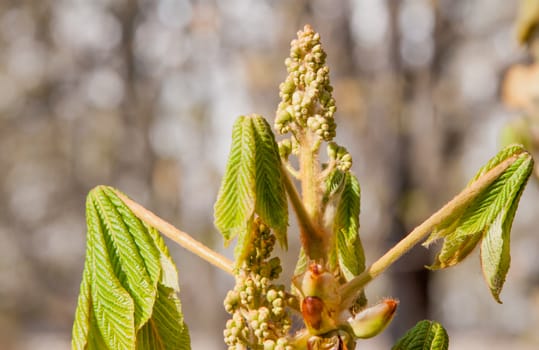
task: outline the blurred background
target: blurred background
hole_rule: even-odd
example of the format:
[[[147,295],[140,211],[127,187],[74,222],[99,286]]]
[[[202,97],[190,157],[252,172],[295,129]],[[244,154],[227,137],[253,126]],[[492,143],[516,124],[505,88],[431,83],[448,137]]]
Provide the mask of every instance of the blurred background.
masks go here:
[[[474,172],[501,148],[503,129],[526,113],[520,104],[510,110],[502,101],[502,84],[506,72],[515,64],[529,64],[534,58],[518,43],[515,30],[518,2],[501,0],[452,1],[448,0],[318,0],[312,1],[212,0],[0,0],[0,348],[7,350],[70,349],[71,328],[85,255],[85,194],[98,183],[114,186],[199,240],[231,257],[213,226],[213,206],[229,148],[232,123],[239,114],[260,113],[272,121],[278,101],[278,85],[287,76],[283,61],[289,55],[289,43],[307,22],[320,34],[326,51],[337,103],[337,140],[354,155],[354,170],[362,185],[361,232],[368,264],[463,188]],[[429,263],[433,253],[419,247],[366,290],[372,303],[387,295],[401,299],[401,305],[393,325],[383,336],[360,343],[362,349],[389,349],[392,341],[422,318],[438,319],[449,331],[452,349],[539,349],[539,238],[537,234],[539,187],[533,179],[524,193],[512,232],[512,265],[500,306],[491,298],[483,279],[476,253],[456,268],[430,273],[421,267]],[[221,303],[233,279],[167,240],[179,268],[183,308],[195,349],[225,349],[221,334],[227,317]],[[295,225],[290,226],[290,251],[279,253],[287,265],[293,266],[299,247]],[[529,83],[538,92],[539,77]]]

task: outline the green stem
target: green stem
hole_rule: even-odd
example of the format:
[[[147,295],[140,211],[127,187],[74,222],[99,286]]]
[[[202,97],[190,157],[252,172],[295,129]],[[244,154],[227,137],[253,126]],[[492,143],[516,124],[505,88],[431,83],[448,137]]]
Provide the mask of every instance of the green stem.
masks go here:
[[[319,196],[318,182],[319,178],[319,166],[313,144],[311,133],[305,131],[299,141],[300,145],[299,163],[300,169],[300,175],[302,195],[303,202],[307,212],[315,224],[318,224]]]
[[[118,196],[131,210],[138,218],[156,229],[169,238],[177,243],[181,246],[215,266],[234,276],[233,262],[193,238],[188,234],[178,229],[169,223],[159,217],[139,204],[135,202],[119,191],[114,191]]]
[[[306,253],[310,258],[315,259],[322,258],[325,250],[324,246],[323,236],[319,234],[312,221],[302,201],[284,165],[281,165],[281,173],[286,191],[296,214],[300,226],[301,240]]]
[[[340,287],[340,294],[342,298],[341,309],[346,309],[351,306],[358,292],[364,288],[367,284],[387,269],[398,259],[429,235],[435,227],[448,218],[456,212],[464,208],[497,179],[521,154],[517,154],[508,158],[484,174],[467,187],[444,206],[411,232],[364,271],[356,277]]]
[[[306,215],[304,218],[300,217],[300,224],[303,220],[307,225],[302,225],[301,240],[302,238],[302,245],[308,258],[322,263],[326,262],[329,237],[322,228],[320,215],[321,201],[319,181],[320,181],[320,166],[318,160],[318,146],[315,135],[309,132],[304,132],[297,138],[300,145],[299,157],[299,163],[301,187],[302,206]],[[304,220],[306,218],[310,219],[307,221]]]

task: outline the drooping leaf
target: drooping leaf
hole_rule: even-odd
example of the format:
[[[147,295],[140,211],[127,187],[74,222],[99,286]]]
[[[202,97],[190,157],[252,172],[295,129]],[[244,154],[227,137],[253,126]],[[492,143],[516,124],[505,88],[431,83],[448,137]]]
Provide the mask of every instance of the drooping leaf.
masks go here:
[[[326,230],[337,236],[335,228],[336,216],[342,193],[346,182],[347,176],[346,172],[336,168],[329,173],[325,179],[322,197],[323,224]],[[333,246],[328,249],[328,266],[331,271],[336,271],[340,270],[337,249],[337,238],[332,240]]]
[[[273,229],[277,239],[282,247],[287,247],[288,205],[283,180],[282,182],[280,167],[281,162],[278,147],[271,129],[271,127],[263,117],[255,115],[251,117],[254,126],[256,151],[255,159],[256,165],[256,188],[255,211],[265,223]]]
[[[430,269],[436,269],[445,268],[460,263],[481,241],[481,263],[487,285],[496,301],[501,302],[499,296],[505,280],[510,264],[510,232],[514,216],[522,193],[533,168],[533,158],[519,145],[507,147],[485,165],[472,180],[470,184],[504,161],[511,161],[507,167],[499,177],[475,197],[468,206],[453,215],[434,230],[426,244],[439,238],[443,238],[444,242]]]
[[[100,215],[99,209],[106,210],[98,205],[95,201],[103,201],[105,195],[101,189],[94,189],[88,195],[86,212],[88,229],[87,240],[90,254],[88,258],[90,263],[90,272],[89,284],[91,304],[91,317],[96,321],[91,323],[98,329],[90,329],[93,342],[88,345],[98,344],[102,341],[106,343],[108,349],[133,349],[136,343],[135,314],[135,301],[121,283],[122,279],[126,284],[126,277],[121,265],[120,258],[116,252],[116,247],[111,242],[115,237],[111,223],[104,215]],[[108,206],[105,199],[105,204],[108,212],[115,210]],[[139,310],[147,309],[147,305],[139,305]],[[140,289],[139,295],[148,291]],[[134,283],[131,288],[136,289]]]
[[[90,276],[91,272],[90,261],[91,253],[87,246],[86,256],[87,257],[85,262],[78,300],[72,332],[72,349],[76,350],[80,350],[84,349],[88,341],[89,330],[92,319],[90,288]]]
[[[249,230],[242,231],[239,233],[234,251],[235,262],[237,267],[241,266],[241,264],[251,253],[254,248],[253,244],[255,239],[255,235],[259,232],[256,231],[256,225],[250,224]]]
[[[255,148],[256,150],[254,131],[251,119],[241,115],[236,121],[233,127],[232,136],[232,143],[226,169],[214,208],[215,224],[224,237],[226,244],[241,232],[247,232],[250,228],[255,207],[255,191],[256,187],[255,176]]]
[[[533,167],[533,161],[530,155],[520,146],[510,146],[501,151],[482,168],[470,183],[471,184],[491,169],[507,159],[514,158],[514,160],[494,182],[474,198],[468,206],[456,212],[449,218],[436,227],[425,244],[428,246],[431,242],[440,238],[444,238],[444,243],[433,264],[430,268],[437,269],[452,266],[463,260],[477,245],[484,236],[497,225],[502,225],[506,222],[505,226],[510,230],[512,220],[507,222],[508,216],[502,214],[503,220],[496,220],[501,212],[508,212],[510,207],[518,203],[519,196],[525,185]]]
[[[360,192],[360,186],[355,176],[350,173],[346,173],[345,182],[335,215],[333,231],[336,236],[336,243],[337,255],[340,269],[347,282],[365,270],[365,257],[363,247],[359,236]]]
[[[419,322],[402,337],[397,342],[392,348],[392,350],[447,350],[449,345],[449,339],[446,330],[438,323],[434,321],[423,320]]]
[[[155,349],[158,338],[169,335],[160,332],[175,329],[183,349],[189,349],[189,337],[183,318],[176,293],[179,289],[176,277],[171,276],[175,268],[160,236],[153,228],[148,227],[137,218],[118,197],[113,189],[100,185],[90,192],[87,199],[87,253],[72,335],[72,349]],[[175,317],[165,319],[159,316],[158,310],[163,298],[176,302]],[[152,328],[151,338],[142,336],[146,331],[149,323]],[[139,339],[150,339],[154,345],[147,347]],[[163,287],[170,290],[165,295]]]
[[[325,228],[332,233],[333,237],[331,242],[333,243],[328,251],[328,266],[331,271],[338,272],[341,277],[343,283],[349,281],[365,270],[365,257],[359,234],[360,194],[360,186],[356,177],[348,171],[343,171],[339,169],[335,169],[326,176],[322,200],[324,213],[323,220]],[[367,301],[364,293],[361,290],[354,304],[354,310],[362,309],[366,305]],[[296,273],[298,270],[299,264],[296,268]]]
[[[175,265],[162,238],[154,228],[146,226],[150,235],[154,240],[161,254],[160,260],[162,269],[160,280],[158,284],[158,293],[151,318],[139,332],[137,335],[137,350],[150,350],[154,349],[173,350],[190,350],[190,336],[182,314],[181,303],[178,297],[179,289],[178,273]]]
[[[188,329],[184,324],[180,301],[177,297],[176,290],[168,287],[160,283],[158,286],[158,295],[151,318],[137,334],[137,350],[190,350],[190,345]]]
[[[481,249],[481,263],[484,276],[493,296],[497,302],[502,303],[499,296],[503,286],[510,264],[510,232],[512,224],[518,205],[520,197],[524,189],[524,185],[514,188],[518,189],[513,202],[508,209],[504,208],[498,215],[494,222],[488,230],[482,242]],[[523,166],[521,170],[525,170],[518,181],[522,181],[526,182],[532,170],[533,166],[531,163],[529,167]]]
[[[152,241],[148,239],[148,234],[144,231],[141,223],[119,199],[110,188],[101,187],[89,193],[89,198],[98,216],[101,233],[92,237],[100,244],[104,244],[106,250],[101,250],[94,246],[94,257],[100,257],[94,261],[94,269],[103,264],[110,264],[115,276],[119,281],[122,287],[133,300],[135,309],[135,330],[139,329],[150,317],[156,295],[156,288],[159,276],[159,253]],[[95,302],[102,302],[97,297]]]
[[[255,214],[259,216],[263,222],[273,229],[281,246],[286,247],[287,243],[286,233],[288,222],[288,210],[285,190],[280,171],[280,158],[277,145],[271,128],[264,118],[258,115],[239,116],[233,127],[232,144],[227,166],[215,206],[215,225],[221,232],[226,242],[239,235],[238,246],[235,250],[236,260],[249,254],[242,250],[247,249],[252,240],[251,233]]]

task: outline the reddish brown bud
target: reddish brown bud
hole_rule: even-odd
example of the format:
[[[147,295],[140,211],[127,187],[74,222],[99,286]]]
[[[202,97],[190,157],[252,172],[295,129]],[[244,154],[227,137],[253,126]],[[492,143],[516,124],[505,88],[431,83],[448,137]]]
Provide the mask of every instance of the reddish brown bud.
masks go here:
[[[324,303],[319,297],[313,296],[308,296],[303,299],[301,307],[303,318],[308,328],[319,330],[322,324],[322,314],[324,311]]]

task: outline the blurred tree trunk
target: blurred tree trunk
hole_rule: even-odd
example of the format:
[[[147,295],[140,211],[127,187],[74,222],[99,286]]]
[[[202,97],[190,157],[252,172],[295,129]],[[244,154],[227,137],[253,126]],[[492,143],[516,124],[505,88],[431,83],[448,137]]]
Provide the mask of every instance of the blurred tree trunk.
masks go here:
[[[397,112],[394,117],[397,125],[393,150],[396,156],[392,165],[392,170],[394,187],[388,202],[390,217],[390,246],[397,242],[442,204],[440,200],[444,201],[452,195],[447,185],[452,183],[451,178],[455,173],[450,170],[460,147],[464,129],[448,113],[452,102],[446,101],[440,105],[436,101],[437,85],[442,74],[441,67],[446,66],[446,59],[451,56],[447,51],[455,47],[456,36],[449,23],[443,21],[435,4],[432,9],[435,22],[433,37],[434,52],[430,63],[420,68],[409,68],[404,64],[400,50],[401,44],[398,20],[401,2],[389,2],[391,39],[390,47],[392,60],[392,70],[396,96],[394,103]],[[423,267],[431,262],[428,251],[421,247],[416,247],[399,261],[390,271],[394,291],[392,295],[400,299],[399,314],[391,329],[391,335],[395,338],[399,337],[420,320],[432,317],[429,295],[429,287],[431,272]]]
[[[413,118],[427,119],[428,115],[414,115],[413,104],[420,103],[429,86],[429,73],[422,68],[417,71],[410,71],[404,65],[401,53],[401,34],[398,25],[398,18],[402,2],[392,1],[388,3],[390,23],[390,49],[392,81],[395,86],[394,110],[393,123],[396,127],[394,133],[393,151],[395,155],[394,160],[389,167],[393,178],[393,186],[388,199],[389,229],[389,247],[402,239],[411,229],[407,224],[405,214],[412,209],[406,206],[415,204],[406,200],[415,190],[414,171],[424,159],[418,159],[414,153],[414,144],[417,140],[416,130],[414,130]],[[397,339],[420,320],[428,318],[430,309],[428,296],[429,278],[429,271],[423,268],[429,262],[425,257],[425,251],[420,247],[416,247],[401,259],[389,272],[393,287],[392,295],[400,300],[399,315],[392,324],[390,330],[392,338]],[[426,84],[421,84],[424,79],[428,80]]]
[[[139,10],[137,0],[128,0],[120,10],[119,17],[122,27],[122,41],[119,49],[122,60],[122,69],[125,87],[125,94],[121,112],[123,131],[122,138],[114,156],[115,160],[114,176],[116,181],[122,181],[120,177],[130,174],[130,181],[135,181],[141,184],[151,184],[154,165],[156,159],[149,142],[149,134],[150,126],[155,109],[155,97],[157,88],[148,79],[143,77],[137,69],[134,48],[135,32],[137,25],[136,20]]]

